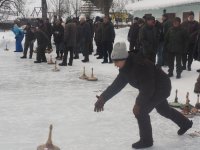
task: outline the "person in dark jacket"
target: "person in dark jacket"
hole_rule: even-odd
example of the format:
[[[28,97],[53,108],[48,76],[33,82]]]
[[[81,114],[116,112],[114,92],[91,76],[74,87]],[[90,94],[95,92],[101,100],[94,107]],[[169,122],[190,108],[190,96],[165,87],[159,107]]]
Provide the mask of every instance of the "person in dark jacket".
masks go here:
[[[102,22],[103,22],[101,18],[100,17],[96,17],[95,23],[94,26],[94,38],[97,48],[97,50],[95,56],[98,55],[97,59],[102,59],[103,57],[102,42]]]
[[[24,51],[23,56],[21,57],[22,59],[27,58],[27,53],[29,47],[30,49],[29,59],[32,59],[33,52],[33,48],[35,40],[35,36],[33,30],[31,28],[31,24],[29,23],[28,22],[24,30],[25,36]]]
[[[198,22],[194,20],[194,12],[191,11],[189,14],[187,21],[186,21],[182,23],[182,27],[189,33],[189,42],[187,51],[183,54],[182,58],[183,68],[181,69],[186,70],[186,64],[187,66],[187,70],[190,71],[191,71],[191,67],[193,60],[193,56],[195,44],[195,42],[198,32],[199,26]]]
[[[104,61],[101,63],[108,63],[108,57],[109,59],[109,63],[112,63],[111,55],[113,47],[113,45],[115,38],[115,32],[114,27],[110,20],[109,16],[105,16],[103,19],[102,32],[102,37],[103,53]]]
[[[60,20],[57,20],[55,25],[53,29],[53,35],[56,48],[56,51],[57,55],[56,59],[62,60],[63,53],[64,47],[64,28],[61,23]]]
[[[49,39],[49,41],[47,47],[48,51],[52,51],[52,47],[51,40],[53,32],[53,28],[48,18],[45,20],[45,22],[44,27],[45,25],[45,31]]]
[[[76,24],[75,22],[72,22],[72,20],[69,20],[65,26],[64,38],[65,48],[63,62],[60,64],[58,65],[63,66],[67,66],[67,62],[68,52],[70,52],[70,57],[68,65],[71,66],[72,66],[73,62],[73,58],[74,50],[76,46],[76,37],[77,33]]]
[[[76,46],[74,50],[74,59],[79,59],[79,54],[81,51],[81,46],[80,48],[81,44],[81,26],[79,20],[79,18],[73,18],[73,21],[76,25]]]
[[[195,44],[194,52],[194,56],[193,56],[195,60],[200,61],[200,28],[198,32],[197,39],[194,41],[196,41]],[[199,69],[196,71],[200,73],[200,69]]]
[[[139,18],[137,17],[135,17],[131,26],[128,33],[128,41],[130,42],[130,46],[129,49],[132,53],[133,52],[137,53],[139,50],[136,45],[137,45],[137,41],[139,34],[139,28],[140,28],[138,24],[138,22]]]
[[[165,40],[165,37],[169,30],[172,26],[172,22],[168,19],[168,15],[167,14],[163,14],[162,17],[162,19],[163,23],[162,21],[163,31],[163,37]],[[163,65],[166,66],[168,65],[167,60],[168,62],[168,55],[166,54],[168,54],[167,50],[164,49],[164,43],[163,46],[163,55],[162,53],[163,57]]]
[[[87,22],[90,26],[91,38],[90,36],[89,47],[89,54],[91,55],[93,52],[93,46],[94,32],[94,25],[93,20],[88,17],[87,18],[86,20]]]
[[[92,35],[91,31],[90,26],[86,21],[86,17],[84,16],[80,16],[80,47],[84,57],[85,58],[81,61],[84,63],[89,62],[89,53],[90,53],[89,49],[89,45],[91,41],[90,42],[91,38],[91,33]]]
[[[146,18],[146,25],[144,25],[144,27],[140,30],[139,37],[140,42],[142,47],[142,54],[148,59],[154,63],[155,63],[157,49],[158,47],[158,41],[159,39],[158,34],[155,27],[155,18],[153,16],[149,16],[147,17]]]
[[[163,49],[164,43],[163,28],[162,23],[160,23],[157,19],[155,22],[155,26],[159,39],[157,53],[157,60],[156,65],[159,67],[163,66]]]
[[[133,110],[133,112],[138,122],[140,136],[140,140],[132,145],[132,147],[137,149],[151,147],[153,144],[152,130],[149,113],[155,108],[159,114],[171,120],[181,128],[177,131],[178,135],[183,135],[188,129],[192,127],[192,122],[178,111],[170,107],[166,99],[170,96],[171,88],[171,82],[167,74],[159,68],[155,66],[152,62],[145,58],[139,55],[140,53],[136,55],[133,53],[128,54],[126,50],[126,45],[123,41],[115,44],[114,49],[111,56],[114,63],[119,69],[119,74],[111,85],[99,96],[97,96],[98,100],[95,104],[94,112],[100,112],[104,110],[104,104],[110,99],[118,93],[128,84],[129,84],[133,87],[138,89],[139,91]]]
[[[35,36],[37,40],[38,47],[37,48],[37,52],[36,61],[33,62],[36,63],[47,62],[46,58],[45,53],[46,48],[49,43],[49,38],[47,34],[46,35],[46,31],[43,20],[39,20],[38,24],[38,28],[36,29]]]
[[[176,17],[173,22],[173,26],[168,32],[165,38],[165,49],[167,50],[168,54],[168,64],[169,68],[168,73],[169,71],[168,76],[171,77],[173,76],[174,65],[175,57],[176,59],[176,70],[177,74],[176,78],[178,79],[181,78],[182,69],[182,65],[181,60],[183,54],[186,50],[188,45],[188,35],[187,31],[182,28],[180,22],[181,24],[181,19],[177,17]]]

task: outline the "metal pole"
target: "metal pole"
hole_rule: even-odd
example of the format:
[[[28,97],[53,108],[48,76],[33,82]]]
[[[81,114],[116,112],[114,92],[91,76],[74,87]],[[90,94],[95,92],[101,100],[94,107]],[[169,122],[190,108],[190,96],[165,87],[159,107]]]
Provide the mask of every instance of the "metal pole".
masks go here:
[[[76,0],[76,19],[78,16],[78,0]]]

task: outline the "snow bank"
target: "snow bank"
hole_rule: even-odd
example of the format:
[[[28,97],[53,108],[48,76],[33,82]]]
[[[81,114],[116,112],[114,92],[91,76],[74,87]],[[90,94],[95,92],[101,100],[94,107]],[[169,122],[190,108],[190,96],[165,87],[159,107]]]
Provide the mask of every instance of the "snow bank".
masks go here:
[[[35,55],[33,60],[25,59],[20,59],[21,53],[13,53],[15,42],[14,36],[12,32],[0,32],[0,39],[4,34],[5,41],[0,40],[0,66],[1,70],[0,77],[0,123],[0,145],[2,150],[33,150],[39,145],[46,142],[48,134],[48,128],[50,124],[54,124],[53,137],[53,143],[58,146],[63,150],[132,150],[131,144],[139,139],[137,122],[132,113],[132,110],[138,91],[132,87],[128,86],[105,105],[105,111],[102,113],[94,113],[93,111],[96,100],[95,96],[101,93],[114,79],[119,71],[111,64],[102,65],[101,60],[97,60],[94,56],[90,56],[90,63],[84,64],[79,60],[74,60],[73,67],[60,67],[61,71],[56,73],[50,70],[54,67],[45,63],[34,65]],[[154,146],[149,150],[195,150],[199,149],[199,138],[192,138],[186,135],[182,136],[177,136],[178,127],[169,120],[162,117],[154,110],[151,114],[152,125],[154,136]],[[175,89],[179,89],[178,97],[180,102],[185,102],[186,91],[190,92],[190,98],[193,105],[196,101],[196,96],[193,92],[194,84],[198,75],[195,70],[200,68],[199,62],[195,62],[191,72],[183,71],[183,78],[179,80],[172,78],[172,86],[173,84],[172,94],[168,99],[173,102],[174,98]],[[99,78],[99,82],[88,82],[79,79],[85,65],[87,75],[91,75],[91,69],[93,66],[95,75]],[[124,40],[128,45],[127,38],[128,28],[116,29],[116,38],[115,42]],[[189,132],[199,130],[200,117],[193,118],[194,126]],[[9,42],[9,47],[10,51],[3,51],[2,43]],[[56,56],[54,47],[53,59]]]
[[[163,8],[171,6],[176,6],[180,5],[193,3],[198,2],[200,2],[200,0],[152,0],[154,1],[150,0],[142,0],[144,1],[135,2],[137,3],[128,4],[126,7],[127,10],[132,11],[142,10],[157,9]]]

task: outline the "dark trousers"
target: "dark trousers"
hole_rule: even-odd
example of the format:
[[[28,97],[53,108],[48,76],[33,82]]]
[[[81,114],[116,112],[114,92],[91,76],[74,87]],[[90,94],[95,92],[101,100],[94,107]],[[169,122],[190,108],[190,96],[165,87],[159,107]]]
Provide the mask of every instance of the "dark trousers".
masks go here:
[[[139,52],[139,48],[137,48],[136,43],[137,42],[130,42],[129,51],[130,51],[136,54]]]
[[[106,41],[102,43],[103,49],[103,53],[104,61],[106,61],[107,63],[108,59],[109,57],[109,61],[113,61],[111,59],[111,55],[113,48],[113,43],[110,41]]]
[[[93,38],[91,38],[88,44],[90,45],[88,45],[89,49],[89,54],[92,54],[93,50]]]
[[[49,36],[49,42],[47,46],[48,51],[49,50],[52,49],[51,38],[53,36]]]
[[[97,50],[97,54],[100,56],[98,57],[103,57],[102,43],[100,42],[96,42]]]
[[[163,50],[164,42],[160,42],[158,46],[157,55],[157,65],[159,66],[163,66],[164,64],[164,63],[163,59],[164,61],[163,56]]]
[[[86,57],[83,59],[88,60],[89,60],[89,41],[87,41],[84,39],[82,39],[80,43],[80,47],[81,51],[82,52],[84,57]]]
[[[149,60],[155,64],[156,60],[156,54],[154,53],[150,53],[152,54],[144,54],[145,57]]]
[[[37,58],[36,56],[37,61],[42,62],[42,61],[46,61],[45,50],[47,46],[48,45],[44,44],[42,45],[38,45],[37,52]]]
[[[152,128],[149,113],[155,108],[160,115],[171,120],[180,127],[182,127],[188,123],[189,121],[187,118],[178,111],[177,110],[170,107],[167,101],[165,94],[161,93],[157,94],[151,98],[151,100],[143,106],[141,106],[139,115],[136,116],[138,122],[139,128],[140,139],[146,141],[153,141],[152,132]]]
[[[59,57],[61,56],[62,58],[64,47],[64,43],[62,42],[58,43],[55,43],[56,48],[56,52],[58,58]]]
[[[34,43],[31,41],[25,41],[24,46],[24,53],[23,54],[26,58],[27,54],[28,48],[30,48],[30,53],[29,58],[32,58],[33,53],[33,49]]]
[[[191,67],[193,61],[193,57],[195,44],[191,43],[190,45],[189,43],[189,47],[187,52],[182,55],[182,60],[183,66],[187,67],[186,66],[186,63],[188,67]]]
[[[63,64],[67,64],[68,53],[70,52],[69,64],[72,64],[73,62],[73,58],[74,48],[72,47],[66,47],[64,51]]]
[[[182,70],[182,63],[181,62],[182,54],[178,53],[174,53],[170,52],[168,54],[168,64],[169,68],[168,72],[172,74],[173,74],[174,66],[174,62],[176,57],[176,70],[177,74],[181,74]]]

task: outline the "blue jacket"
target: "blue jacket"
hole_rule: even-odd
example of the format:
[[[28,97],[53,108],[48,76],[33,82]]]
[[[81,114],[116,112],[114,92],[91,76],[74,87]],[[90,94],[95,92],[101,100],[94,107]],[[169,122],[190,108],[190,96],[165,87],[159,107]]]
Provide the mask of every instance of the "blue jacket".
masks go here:
[[[17,25],[13,25],[15,26],[11,29],[15,35],[15,38],[22,38],[23,40],[24,34],[24,33],[22,29],[20,29]]]

